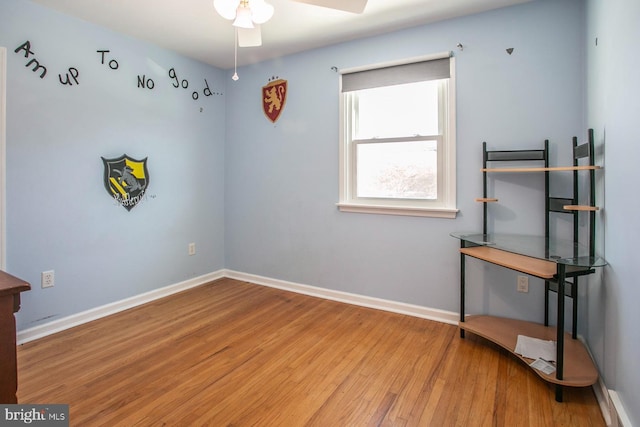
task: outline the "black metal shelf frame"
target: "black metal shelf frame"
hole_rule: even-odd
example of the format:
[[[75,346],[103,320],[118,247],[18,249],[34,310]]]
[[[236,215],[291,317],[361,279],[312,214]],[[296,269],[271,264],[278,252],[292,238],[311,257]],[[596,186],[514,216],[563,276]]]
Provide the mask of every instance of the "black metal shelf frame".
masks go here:
[[[498,201],[488,195],[488,175],[491,171],[487,169],[488,162],[542,162],[543,166],[539,169],[544,170],[545,206],[545,257],[549,259],[550,222],[552,214],[572,215],[574,257],[578,257],[579,231],[580,199],[579,162],[586,158],[588,174],[587,178],[589,191],[588,200],[588,240],[589,258],[595,258],[595,191],[595,179],[594,138],[593,129],[588,129],[588,141],[579,145],[577,137],[573,137],[573,162],[572,175],[573,193],[571,197],[556,197],[550,195],[550,172],[549,163],[549,140],[545,140],[543,149],[525,150],[487,150],[487,143],[483,141],[483,199],[478,200],[483,203],[483,235],[488,236],[489,232],[487,224],[488,214],[488,203]],[[558,263],[558,270],[553,279],[545,279],[544,325],[549,327],[549,300],[551,292],[558,293],[557,302],[558,348],[557,378],[562,380],[564,359],[564,348],[562,336],[565,330],[560,330],[560,325],[564,325],[565,296],[572,300],[572,338],[577,339],[578,307],[578,293],[579,277],[596,272],[593,268],[569,268],[563,263]],[[461,253],[461,321],[464,322],[464,254]],[[562,401],[562,386],[556,385],[556,401]],[[461,337],[464,337],[464,330],[461,330]],[[466,246],[463,241],[461,247]]]

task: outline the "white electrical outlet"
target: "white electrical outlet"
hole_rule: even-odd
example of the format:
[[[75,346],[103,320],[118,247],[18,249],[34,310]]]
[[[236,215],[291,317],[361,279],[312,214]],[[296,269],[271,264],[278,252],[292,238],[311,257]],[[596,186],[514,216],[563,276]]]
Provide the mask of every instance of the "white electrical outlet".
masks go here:
[[[524,293],[528,293],[528,285],[529,285],[527,276],[523,276],[519,275],[517,278],[517,291],[520,292]]]
[[[53,287],[54,285],[54,271],[52,270],[48,270],[50,271],[45,271],[41,273],[41,284],[42,288],[46,288]]]
[[[188,248],[188,254],[191,255],[195,255],[196,251],[195,243],[189,243]]]

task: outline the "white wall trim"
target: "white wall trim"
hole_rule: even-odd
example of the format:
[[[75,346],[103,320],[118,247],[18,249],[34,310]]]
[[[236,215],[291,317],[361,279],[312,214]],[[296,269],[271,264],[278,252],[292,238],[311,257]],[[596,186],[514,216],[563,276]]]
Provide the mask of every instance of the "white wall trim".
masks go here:
[[[633,427],[624,407],[616,391],[608,389],[601,375],[599,375],[598,380],[592,387],[594,391],[595,396],[600,408],[605,422],[608,427]],[[582,337],[579,337],[587,349],[592,360],[595,360],[588,346]]]
[[[610,400],[611,404],[611,412],[614,417],[614,422],[610,425],[613,427],[633,427],[632,424],[620,399],[617,392],[613,390],[608,390]]]
[[[607,388],[602,378],[600,376],[597,383],[593,385],[593,388],[605,422],[608,427],[633,427],[625,408],[616,391]]]
[[[218,271],[197,277],[175,284],[160,288],[118,301],[81,312],[37,326],[23,330],[17,332],[17,343],[22,344],[31,341],[101,318],[171,295],[185,290],[199,286],[224,277],[223,269]]]
[[[606,424],[609,427],[615,427],[619,426],[613,421],[613,412],[611,406],[611,402],[607,388],[601,376],[599,374],[598,380],[592,387],[594,391],[595,396]],[[593,360],[593,355],[589,352],[589,353]]]
[[[226,277],[256,284],[355,305],[370,308],[418,317],[454,325],[458,324],[458,313],[398,302],[296,283],[230,270],[222,269],[214,272],[118,301],[94,308],[40,325],[17,332],[17,343],[22,344],[95,320],[198,286]]]
[[[369,308],[398,313],[454,325],[458,324],[458,313],[449,311],[431,308],[372,297],[323,288],[286,281],[230,270],[224,270],[224,276],[230,278],[307,295]]]

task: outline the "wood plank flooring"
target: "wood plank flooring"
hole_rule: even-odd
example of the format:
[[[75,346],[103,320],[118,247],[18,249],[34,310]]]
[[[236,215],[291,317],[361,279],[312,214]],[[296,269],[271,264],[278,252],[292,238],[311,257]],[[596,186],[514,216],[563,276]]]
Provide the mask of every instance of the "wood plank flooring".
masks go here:
[[[461,340],[457,327],[432,321],[339,303],[228,279],[223,279],[17,347],[18,351],[19,383],[18,398],[20,403],[69,403],[71,426],[547,426],[605,426],[591,387],[566,389],[564,403],[554,402],[554,389],[527,368],[523,363],[498,347],[472,334]]]

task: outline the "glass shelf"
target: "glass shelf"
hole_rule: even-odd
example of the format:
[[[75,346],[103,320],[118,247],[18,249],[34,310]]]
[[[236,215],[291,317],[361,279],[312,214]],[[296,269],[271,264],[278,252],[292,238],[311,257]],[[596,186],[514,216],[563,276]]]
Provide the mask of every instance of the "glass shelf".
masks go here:
[[[492,247],[504,251],[570,266],[587,268],[602,267],[607,264],[603,258],[598,256],[590,257],[589,248],[583,245],[568,240],[552,239],[546,239],[541,236],[510,234],[485,234],[474,232],[455,232],[450,234],[453,237],[475,245]]]

